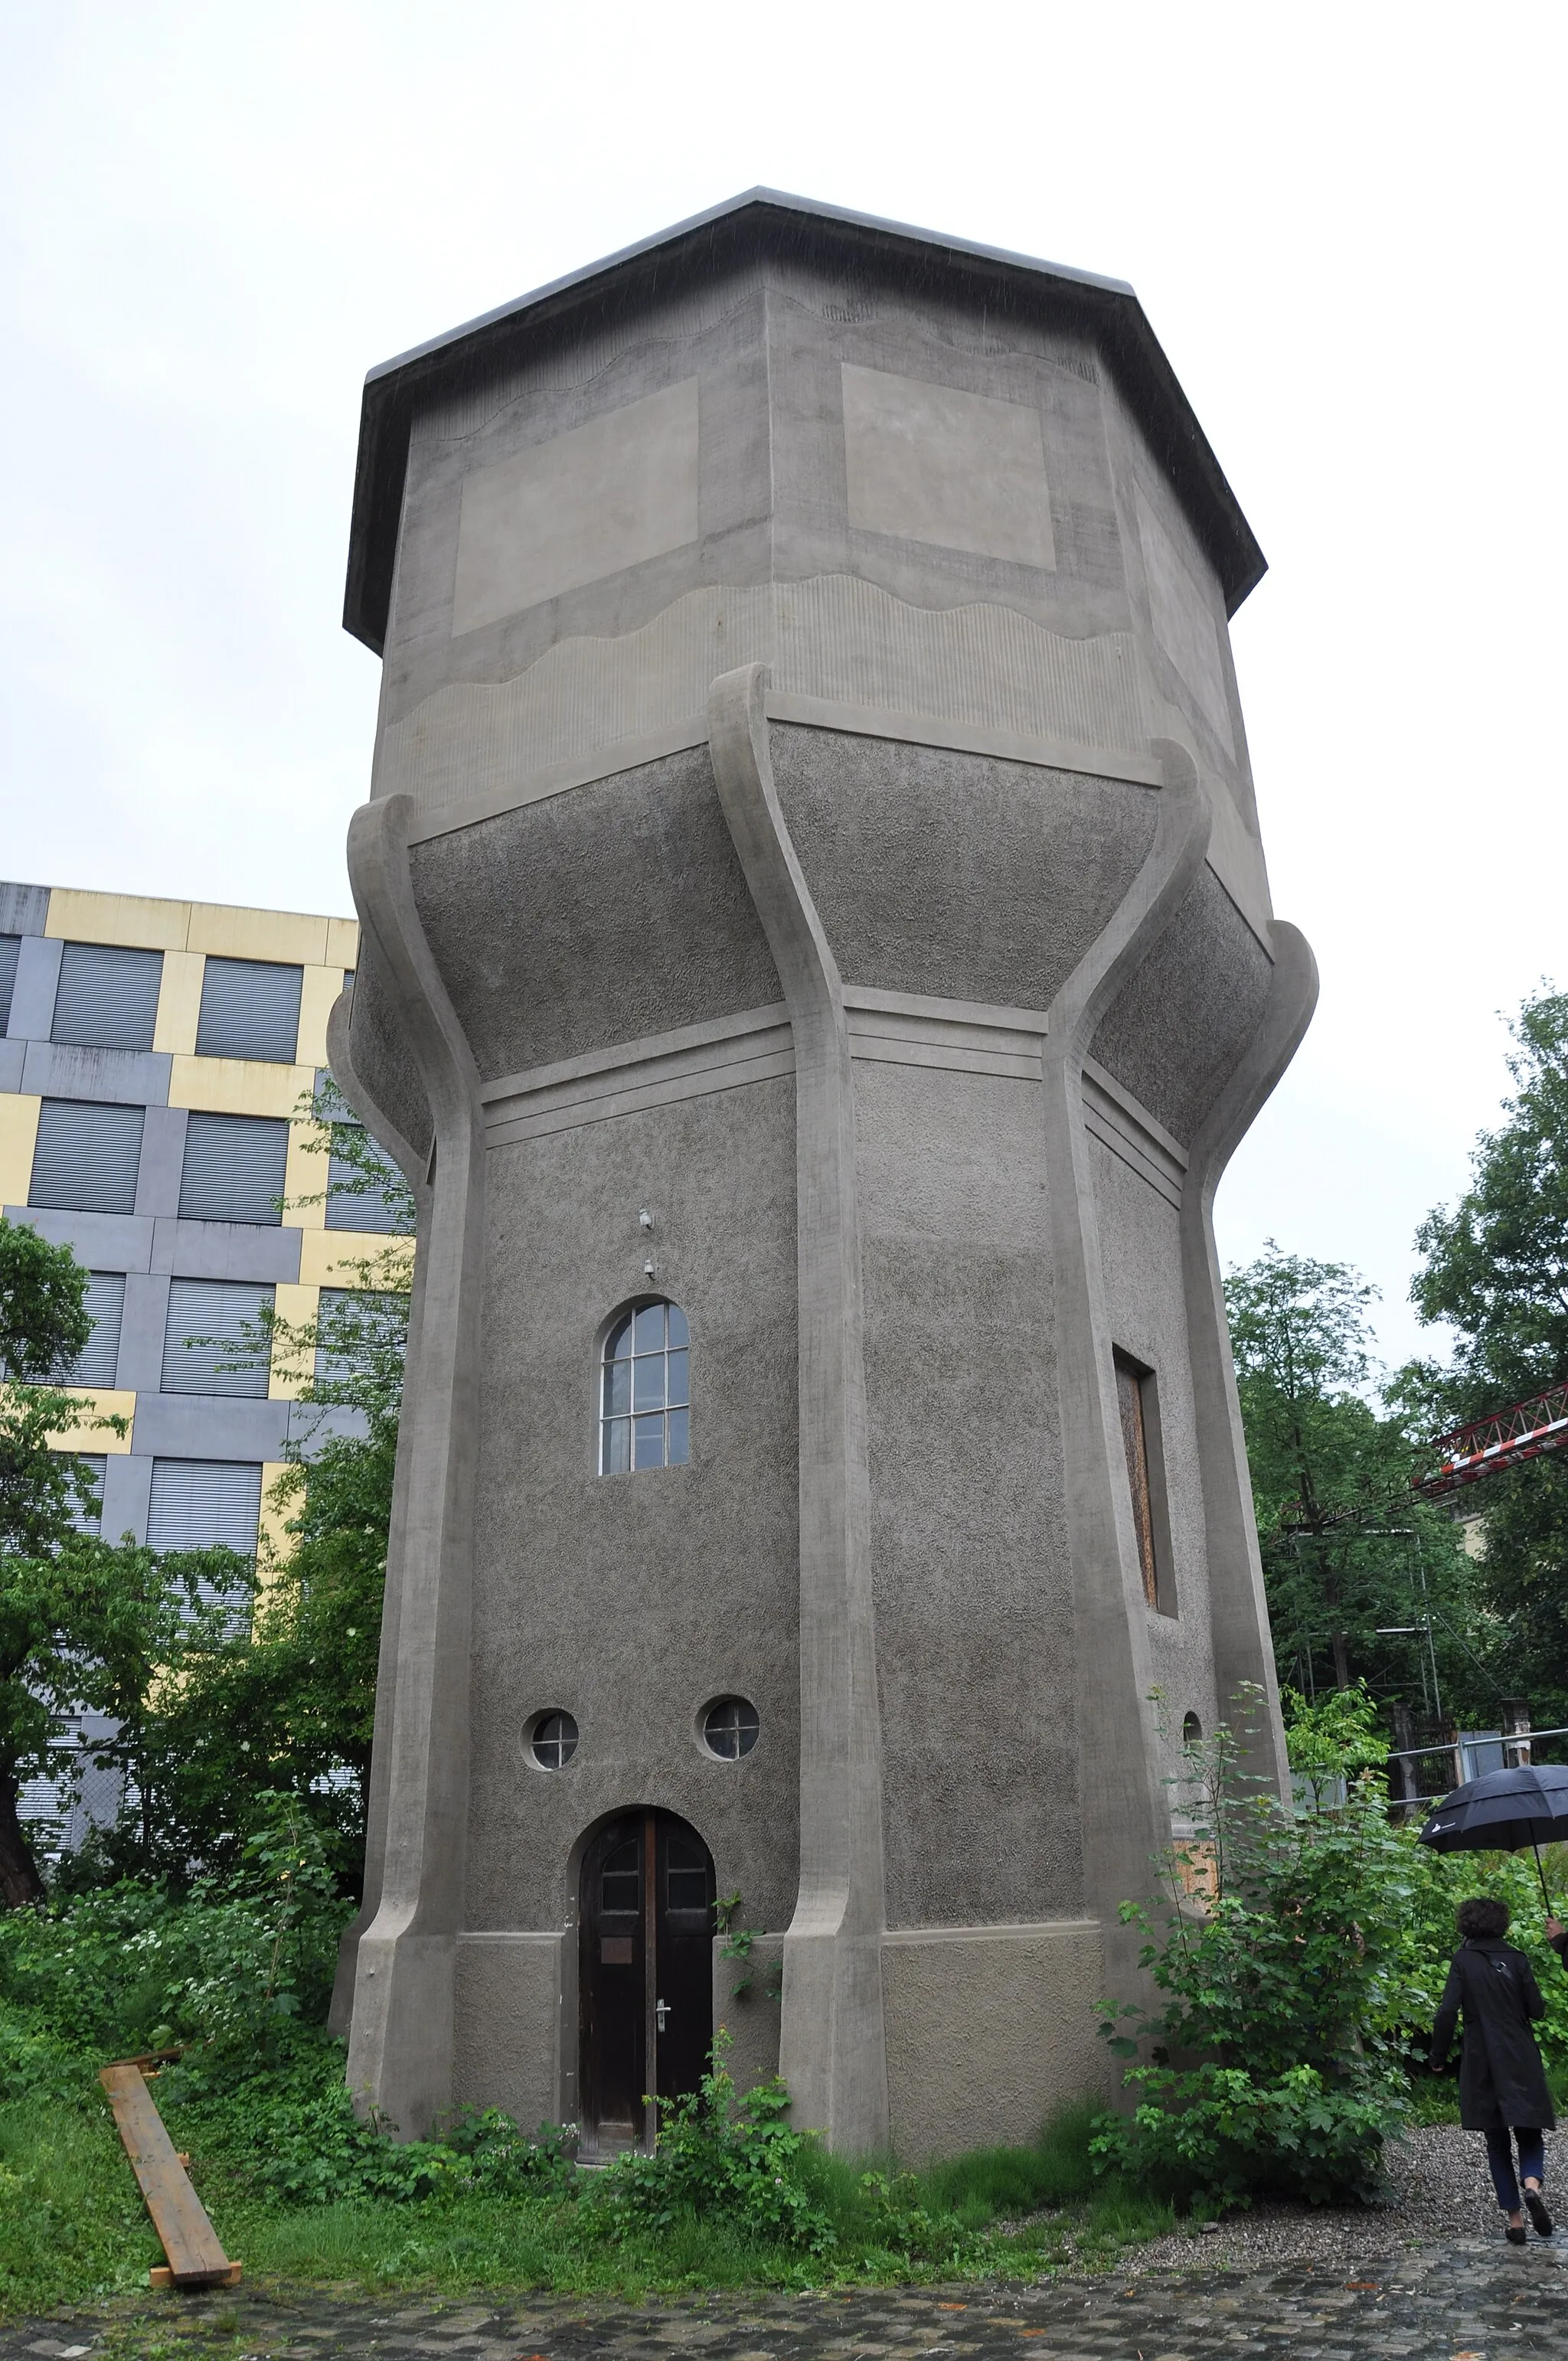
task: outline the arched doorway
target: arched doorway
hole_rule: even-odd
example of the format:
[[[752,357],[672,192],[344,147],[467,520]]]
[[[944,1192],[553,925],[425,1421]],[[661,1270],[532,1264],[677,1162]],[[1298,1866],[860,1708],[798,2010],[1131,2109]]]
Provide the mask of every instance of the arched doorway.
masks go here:
[[[647,1808],[620,1815],[597,1832],[585,1851],[580,1876],[579,1941],[579,2096],[583,2152],[589,2157],[652,2141],[644,2094],[671,2099],[694,2090],[706,2068],[712,2042],[712,1939],[715,1924],[715,1872],[707,1846],[688,1823],[667,1812]]]

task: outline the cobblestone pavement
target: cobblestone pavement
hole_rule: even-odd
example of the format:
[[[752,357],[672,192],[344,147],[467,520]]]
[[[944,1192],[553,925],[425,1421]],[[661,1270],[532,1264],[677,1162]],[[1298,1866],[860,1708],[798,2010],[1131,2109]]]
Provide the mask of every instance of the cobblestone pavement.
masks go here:
[[[1508,2355],[1568,2357],[1568,2239],[1513,2250],[1498,2240],[1453,2242],[1374,2256],[1348,2271],[1297,2268],[1247,2273],[1198,2269],[918,2290],[729,2296],[626,2304],[552,2297],[483,2305],[247,2287],[219,2297],[159,2296],[0,2330],[0,2361],[351,2361],[452,2356],[458,2361],[579,2361],[579,2356],[655,2361],[690,2355],[707,2361],[858,2361],[858,2356],[1051,2355],[1058,2361],[1202,2361],[1209,2356],[1324,2356],[1324,2360],[1499,2361]]]

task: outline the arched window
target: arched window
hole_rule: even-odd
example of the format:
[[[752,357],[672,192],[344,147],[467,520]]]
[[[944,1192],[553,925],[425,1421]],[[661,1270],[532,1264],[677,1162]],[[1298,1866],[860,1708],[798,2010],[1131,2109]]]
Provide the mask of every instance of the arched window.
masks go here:
[[[661,1300],[643,1303],[615,1316],[606,1337],[602,1356],[598,1465],[600,1474],[687,1463],[689,1450],[688,1329],[685,1314],[676,1304]]]

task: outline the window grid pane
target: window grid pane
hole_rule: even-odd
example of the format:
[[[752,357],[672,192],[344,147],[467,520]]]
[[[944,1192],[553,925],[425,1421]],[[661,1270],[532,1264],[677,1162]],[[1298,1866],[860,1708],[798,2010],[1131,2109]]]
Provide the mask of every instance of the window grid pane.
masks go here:
[[[599,1472],[620,1473],[650,1466],[687,1464],[689,1454],[689,1412],[688,1325],[678,1306],[661,1301],[641,1306],[614,1322],[604,1345],[599,1411]]]

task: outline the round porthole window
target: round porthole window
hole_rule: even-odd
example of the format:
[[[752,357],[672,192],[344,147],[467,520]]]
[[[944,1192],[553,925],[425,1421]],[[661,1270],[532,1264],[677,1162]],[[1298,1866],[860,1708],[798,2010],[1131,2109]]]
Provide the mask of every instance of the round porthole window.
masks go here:
[[[760,1733],[760,1719],[755,1708],[746,1698],[728,1697],[714,1701],[705,1709],[701,1725],[704,1742],[710,1753],[723,1760],[734,1762],[752,1751]]]
[[[1182,1740],[1184,1746],[1192,1747],[1201,1742],[1203,1734],[1201,1722],[1196,1713],[1189,1711],[1184,1718],[1182,1727]]]
[[[532,1752],[536,1763],[548,1770],[559,1770],[570,1762],[576,1750],[579,1733],[576,1722],[569,1713],[554,1709],[536,1718],[531,1734]]]

